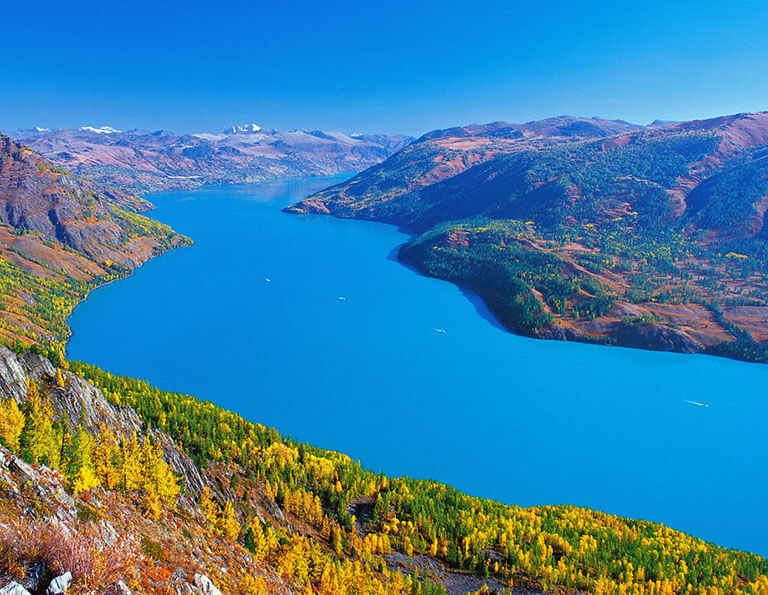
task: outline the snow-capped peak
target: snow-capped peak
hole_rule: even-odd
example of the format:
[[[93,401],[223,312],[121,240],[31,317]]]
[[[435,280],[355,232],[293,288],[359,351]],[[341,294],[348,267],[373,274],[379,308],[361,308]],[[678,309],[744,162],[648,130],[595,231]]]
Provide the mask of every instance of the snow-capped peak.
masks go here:
[[[80,131],[89,132],[99,134],[108,134],[119,133],[123,131],[105,125],[97,128],[89,126],[83,126],[79,128]]]
[[[262,127],[254,123],[249,123],[251,124],[235,125],[228,128],[223,131],[224,134],[240,134],[255,133],[261,131]]]
[[[50,132],[50,129],[38,126],[35,126],[33,130],[36,132],[41,133],[46,132]]]

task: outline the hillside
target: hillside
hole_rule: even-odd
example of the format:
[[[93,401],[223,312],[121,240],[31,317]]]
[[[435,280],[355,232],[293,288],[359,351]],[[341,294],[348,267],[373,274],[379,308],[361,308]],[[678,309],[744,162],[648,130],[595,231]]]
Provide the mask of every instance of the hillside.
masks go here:
[[[385,161],[341,184],[320,192],[287,210],[298,213],[322,213],[383,221],[414,231],[415,237],[400,250],[400,258],[424,273],[465,285],[479,293],[507,328],[532,336],[687,352],[706,352],[757,361],[768,361],[768,290],[766,283],[768,184],[768,112],[638,127],[621,122],[563,117],[520,125],[501,123],[429,132]]]
[[[189,244],[189,239],[175,233],[165,225],[124,209],[126,203],[140,204],[140,199],[118,191],[103,192],[56,166],[28,148],[0,134],[0,294],[0,338],[38,344],[61,344],[69,334],[65,319],[73,308],[94,287],[125,275],[150,258],[178,246]]]
[[[296,130],[289,132],[264,129],[254,124],[232,127],[220,133],[177,134],[167,131],[121,131],[108,127],[82,127],[76,130],[51,130],[39,129],[12,131],[10,135],[61,167],[104,188],[117,188],[133,193],[189,188],[215,184],[247,183],[282,177],[330,175],[361,170],[381,161],[410,141],[410,137],[360,134],[348,135],[336,132]],[[146,203],[136,207],[146,210],[152,204]]]
[[[662,526],[568,506],[521,508],[471,497],[442,484],[370,473],[343,455],[290,441],[276,432],[193,397],[162,391],[136,380],[108,374],[86,364],[62,362],[58,368],[39,355],[0,348],[0,553],[0,581],[15,581],[33,592],[42,592],[55,577],[70,578],[70,593],[219,593],[318,593],[326,594],[391,593],[465,593],[483,588],[508,592],[672,593],[676,592],[761,593],[768,589],[768,561],[755,555],[723,549]]]

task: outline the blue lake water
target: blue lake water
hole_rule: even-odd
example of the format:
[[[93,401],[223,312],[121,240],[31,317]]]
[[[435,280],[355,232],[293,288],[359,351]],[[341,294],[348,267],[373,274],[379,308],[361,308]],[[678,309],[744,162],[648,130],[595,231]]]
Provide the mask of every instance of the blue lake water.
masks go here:
[[[723,359],[526,339],[501,330],[478,303],[449,283],[422,277],[394,261],[394,250],[408,238],[393,227],[375,223],[281,213],[281,208],[339,179],[291,180],[244,187],[207,189],[150,196],[159,208],[151,215],[194,239],[195,245],[152,260],[130,278],[96,290],[73,314],[69,356],[167,388],[206,398],[300,440],[347,453],[370,469],[443,481],[475,495],[523,505],[569,503],[661,522],[722,545],[768,554],[767,477],[768,367]],[[686,399],[710,404],[706,409],[685,403]]]

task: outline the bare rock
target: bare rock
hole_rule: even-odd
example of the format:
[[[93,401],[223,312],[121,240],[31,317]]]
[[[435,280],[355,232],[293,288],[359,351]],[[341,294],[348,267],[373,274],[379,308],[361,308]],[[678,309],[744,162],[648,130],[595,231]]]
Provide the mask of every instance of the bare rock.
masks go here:
[[[215,587],[208,577],[203,574],[195,574],[194,577],[196,592],[202,595],[223,595],[219,589]]]
[[[29,591],[17,582],[13,581],[7,585],[0,590],[0,595],[30,595]]]
[[[71,572],[67,572],[53,579],[46,590],[46,595],[61,595],[66,593],[72,580],[72,576]]]

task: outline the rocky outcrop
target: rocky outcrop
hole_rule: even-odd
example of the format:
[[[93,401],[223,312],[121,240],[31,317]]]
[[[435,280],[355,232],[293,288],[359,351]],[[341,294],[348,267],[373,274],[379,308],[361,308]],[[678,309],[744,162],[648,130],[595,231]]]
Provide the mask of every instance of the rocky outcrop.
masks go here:
[[[30,382],[45,387],[45,392],[58,418],[66,421],[72,430],[79,426],[97,435],[103,427],[110,428],[119,438],[127,439],[134,435],[142,433],[143,425],[137,413],[129,407],[119,407],[110,403],[101,391],[90,383],[66,370],[58,369],[46,358],[29,352],[19,355],[0,345],[0,398],[10,398],[20,403],[27,401]],[[162,449],[164,458],[174,471],[182,477],[187,491],[196,495],[202,492],[205,483],[198,469],[189,457],[167,434],[155,429],[150,429],[147,434]],[[26,465],[18,459],[20,465]]]
[[[23,509],[33,509],[38,503],[45,503],[48,522],[65,524],[74,522],[77,518],[77,509],[74,498],[64,489],[61,473],[44,467],[38,467],[28,464],[4,447],[0,446],[0,481],[6,494],[11,494],[14,501]]]
[[[88,382],[66,370],[58,369],[46,358],[29,352],[19,355],[0,345],[0,397],[13,399],[20,403],[28,399],[28,388],[30,383],[44,384],[47,388],[51,403],[58,416],[68,422],[71,428],[82,425],[92,433],[98,433],[102,426],[110,427],[120,438],[126,438],[141,431],[142,423],[134,410],[124,407],[117,407],[109,403],[101,391]]]
[[[21,585],[15,581],[11,581],[11,582],[1,589],[0,590],[0,595],[30,595],[29,591]]]
[[[68,571],[63,574],[53,579],[46,590],[46,595],[62,595],[66,593],[72,580],[72,573]]]
[[[195,574],[194,578],[195,586],[195,592],[204,595],[223,595],[219,589],[215,587],[209,578],[203,574]]]

